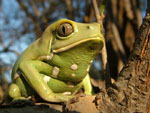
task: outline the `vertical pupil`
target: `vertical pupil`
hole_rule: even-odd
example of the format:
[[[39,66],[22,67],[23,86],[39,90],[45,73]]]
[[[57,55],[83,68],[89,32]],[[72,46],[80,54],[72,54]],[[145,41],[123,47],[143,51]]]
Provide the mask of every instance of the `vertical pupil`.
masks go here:
[[[62,30],[65,35],[65,27],[63,26]]]

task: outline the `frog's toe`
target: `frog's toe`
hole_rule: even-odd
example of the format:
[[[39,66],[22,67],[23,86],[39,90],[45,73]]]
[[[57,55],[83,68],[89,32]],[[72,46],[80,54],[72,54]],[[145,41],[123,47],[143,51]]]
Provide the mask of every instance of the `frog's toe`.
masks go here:
[[[17,97],[12,100],[13,101],[19,101],[19,100],[23,101],[30,100],[28,98],[22,97]]]
[[[70,100],[76,96],[70,95],[69,95],[62,93],[57,93],[55,94],[56,98],[60,101],[58,102],[66,102]]]
[[[8,93],[11,98],[16,98],[21,96],[20,90],[18,86],[17,85],[13,83],[13,84],[10,85]]]

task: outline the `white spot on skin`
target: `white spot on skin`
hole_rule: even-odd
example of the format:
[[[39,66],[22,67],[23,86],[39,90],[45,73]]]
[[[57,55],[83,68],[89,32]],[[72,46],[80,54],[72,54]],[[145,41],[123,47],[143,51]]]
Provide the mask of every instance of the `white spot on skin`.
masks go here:
[[[89,29],[92,29],[90,30],[95,29],[91,26],[89,26]]]
[[[88,73],[90,69],[90,65],[88,65],[87,70]]]
[[[73,66],[72,64],[70,68],[75,71],[75,70],[79,69],[78,68],[77,64],[73,64]]]
[[[73,73],[72,76],[73,77],[77,76]]]
[[[43,79],[46,83],[49,82],[49,81],[51,77],[47,76],[46,75]]]
[[[91,60],[90,62],[92,65],[93,61],[93,60]]]
[[[56,79],[57,77],[57,76],[59,73],[59,68],[58,67],[54,67],[52,72],[52,76],[53,74]]]
[[[65,92],[62,94],[67,95],[71,95],[71,92]]]

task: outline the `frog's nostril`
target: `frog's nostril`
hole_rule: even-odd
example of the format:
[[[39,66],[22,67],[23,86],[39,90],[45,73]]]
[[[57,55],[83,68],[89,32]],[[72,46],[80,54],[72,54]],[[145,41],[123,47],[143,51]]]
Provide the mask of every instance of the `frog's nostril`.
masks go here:
[[[92,30],[93,28],[94,30],[93,26],[89,26],[91,25],[87,26],[87,28]]]

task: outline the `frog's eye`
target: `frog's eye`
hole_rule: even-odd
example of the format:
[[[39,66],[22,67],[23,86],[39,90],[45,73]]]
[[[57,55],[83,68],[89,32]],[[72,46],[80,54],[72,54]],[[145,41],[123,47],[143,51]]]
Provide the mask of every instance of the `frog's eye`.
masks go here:
[[[64,23],[60,25],[57,32],[60,37],[64,37],[68,36],[73,33],[74,30],[72,25],[69,23]]]

